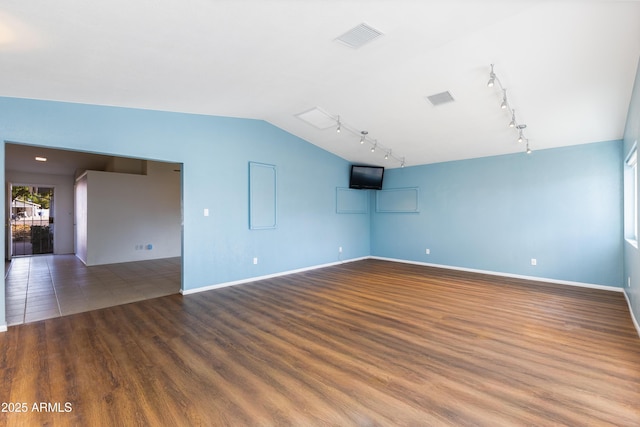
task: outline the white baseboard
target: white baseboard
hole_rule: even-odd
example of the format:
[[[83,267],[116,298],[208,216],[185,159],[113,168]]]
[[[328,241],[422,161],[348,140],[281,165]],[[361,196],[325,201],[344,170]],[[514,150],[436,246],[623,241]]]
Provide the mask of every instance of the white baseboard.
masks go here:
[[[603,285],[561,280],[514,274],[499,272],[475,269],[453,266],[427,263],[400,259],[371,256],[370,259],[375,259],[387,261],[396,262],[433,267],[468,272],[491,275],[512,278],[522,279],[550,283],[572,286],[588,288],[598,289],[616,292],[625,292],[621,287]]]
[[[303,272],[328,267],[367,259],[370,257],[361,257],[347,260],[318,265],[297,269],[266,275],[253,277],[230,282],[226,282],[198,288],[179,291],[183,295],[188,295],[231,286],[253,282],[261,280],[273,278]]]
[[[404,260],[391,258],[377,257],[369,257],[372,259],[376,259],[394,262],[398,262],[425,266],[448,269],[492,275],[512,278],[516,278],[564,285],[588,288],[617,292],[622,292],[627,302],[632,321],[635,327],[639,337],[640,337],[640,325],[634,314],[628,295],[623,288],[619,287],[602,285],[560,280],[513,274],[473,269],[451,266]]]
[[[1,324],[0,327],[0,332],[6,332],[8,329],[8,327],[6,323],[5,324]]]
[[[182,295],[187,295],[215,289],[247,283],[282,276],[328,267],[345,263],[358,261],[368,259],[373,259],[432,267],[461,271],[528,280],[565,285],[611,291],[616,292],[624,292],[623,288],[620,287],[561,280],[531,276],[514,274],[453,266],[392,258],[373,256],[366,256],[347,260],[313,266],[276,273],[268,275],[252,277],[235,281],[221,283],[213,285],[180,291]]]
[[[610,286],[580,282],[553,279],[483,270],[414,261],[391,258],[372,256],[366,256],[352,259],[291,270],[267,275],[259,276],[228,282],[192,289],[179,291],[183,295],[188,295],[226,287],[238,285],[307,271],[368,259],[373,259],[432,267],[461,271],[505,277],[572,286],[596,289],[617,292],[622,292],[628,304],[634,326],[640,337],[640,325],[633,313],[630,301],[626,292],[620,287]],[[0,332],[7,331],[6,323],[4,326],[0,325]]]
[[[631,302],[627,294],[627,292],[623,292],[628,305],[632,321],[635,327],[639,337],[640,337],[640,325],[634,314],[631,304]]]

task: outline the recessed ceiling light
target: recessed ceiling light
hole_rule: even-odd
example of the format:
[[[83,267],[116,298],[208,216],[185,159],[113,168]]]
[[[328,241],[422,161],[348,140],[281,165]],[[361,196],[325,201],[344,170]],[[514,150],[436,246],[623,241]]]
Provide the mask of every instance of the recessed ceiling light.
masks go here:
[[[45,157],[41,157],[37,156],[36,155],[35,160],[41,162],[46,162],[47,160],[47,158]]]

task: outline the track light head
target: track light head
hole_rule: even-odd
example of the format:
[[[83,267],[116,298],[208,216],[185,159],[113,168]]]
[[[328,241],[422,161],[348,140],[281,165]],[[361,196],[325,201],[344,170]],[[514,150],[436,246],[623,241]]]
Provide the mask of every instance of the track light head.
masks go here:
[[[340,116],[338,116],[337,121],[337,125],[336,132],[339,133],[341,132],[341,125]]]
[[[403,156],[401,163],[401,168],[404,168],[405,166],[405,159]]]
[[[525,138],[523,134],[523,130],[527,127],[526,124],[522,124],[517,126],[518,132],[519,130],[519,136],[517,140],[519,144],[525,141]]]
[[[503,89],[503,99],[500,107],[502,108],[500,109],[507,109],[508,106],[506,94],[506,89]]]
[[[360,144],[364,144],[366,137],[368,133],[368,131],[361,131],[361,133]]]
[[[516,127],[515,110],[512,110],[512,116],[511,120],[509,124],[509,127],[512,128]]]
[[[375,152],[377,146],[377,142],[371,147],[371,151],[372,153]]]
[[[496,76],[493,70],[494,66],[494,64],[491,64],[491,70],[489,78],[487,85],[490,89],[491,88],[495,85],[495,83]]]

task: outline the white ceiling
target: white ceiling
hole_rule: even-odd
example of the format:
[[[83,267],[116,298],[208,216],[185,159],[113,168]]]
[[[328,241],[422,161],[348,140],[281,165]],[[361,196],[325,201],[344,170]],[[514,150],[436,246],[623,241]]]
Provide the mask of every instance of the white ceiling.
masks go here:
[[[83,2],[75,0],[4,0],[0,5],[0,95],[260,119],[265,120],[350,161],[399,167],[398,161],[384,161],[381,148],[374,153],[358,143],[361,129],[399,159],[405,156],[407,166],[524,151],[524,145],[516,142],[517,132],[507,126],[510,116],[499,108],[501,93],[486,86],[491,62],[521,123],[527,123],[526,134],[534,150],[621,138],[640,52],[640,1],[546,1],[272,0],[94,0]],[[334,39],[363,22],[385,34],[355,50]],[[345,130],[338,135],[334,128],[319,130],[295,116],[316,107],[341,118]],[[449,90],[456,101],[434,108],[424,97]]]

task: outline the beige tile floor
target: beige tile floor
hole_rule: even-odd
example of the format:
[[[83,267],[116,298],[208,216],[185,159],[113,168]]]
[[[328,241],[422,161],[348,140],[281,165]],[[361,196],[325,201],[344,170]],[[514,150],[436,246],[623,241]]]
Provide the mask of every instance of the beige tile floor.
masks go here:
[[[13,258],[6,274],[5,288],[7,322],[9,326],[51,318],[178,293],[181,286],[181,258],[172,258],[86,267],[75,255],[41,255],[37,256]]]

